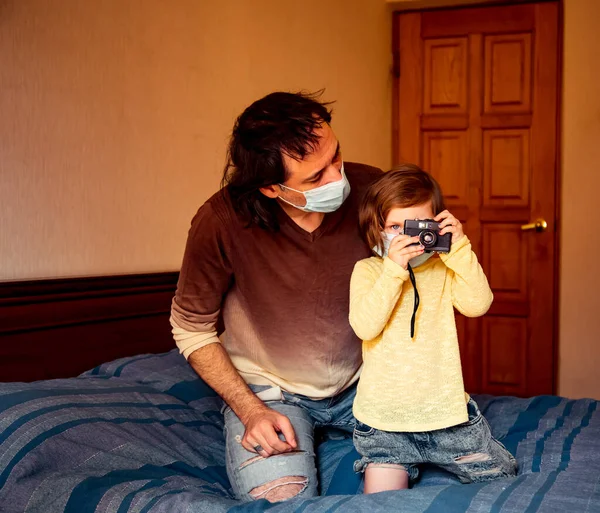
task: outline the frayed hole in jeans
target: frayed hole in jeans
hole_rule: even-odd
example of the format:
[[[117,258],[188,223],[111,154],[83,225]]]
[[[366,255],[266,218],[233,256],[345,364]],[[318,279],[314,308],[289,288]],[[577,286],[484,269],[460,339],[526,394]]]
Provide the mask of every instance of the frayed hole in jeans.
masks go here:
[[[406,467],[402,466],[404,465],[389,463],[369,463],[366,468],[368,469],[371,468],[385,468],[396,469],[400,470],[407,471]]]
[[[243,462],[239,467],[239,469],[242,469],[247,466],[255,462],[256,461],[264,459],[262,456],[258,455],[256,456],[251,458]]]
[[[499,476],[505,475],[500,467],[495,467],[495,468],[473,472],[471,474],[474,480],[477,480],[477,478],[484,478],[488,476],[496,476],[501,477]]]
[[[269,482],[253,489],[249,492],[252,498],[256,500],[261,499],[265,499],[271,502],[278,502],[290,499],[302,493],[308,485],[308,478],[303,476],[287,476]]]
[[[475,453],[468,455],[459,457],[454,460],[457,464],[463,464],[489,461],[491,458],[489,454],[483,453]]]
[[[238,467],[240,470],[260,460],[268,459],[262,456],[259,455],[252,457],[245,461]],[[304,451],[294,451],[273,455],[268,458],[276,458],[284,456],[292,456],[306,453]]]

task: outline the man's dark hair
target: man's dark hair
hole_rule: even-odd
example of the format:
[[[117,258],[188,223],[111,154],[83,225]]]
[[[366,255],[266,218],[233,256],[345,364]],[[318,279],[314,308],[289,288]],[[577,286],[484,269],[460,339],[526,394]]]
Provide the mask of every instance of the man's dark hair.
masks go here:
[[[234,207],[238,213],[249,225],[254,224],[266,229],[275,230],[279,228],[276,216],[276,201],[261,194],[259,188],[286,181],[286,170],[284,164],[284,155],[299,161],[317,149],[319,137],[314,132],[325,123],[330,124],[331,117],[330,103],[319,102],[322,91],[315,93],[296,93],[276,92],[268,95],[249,106],[236,120],[229,145],[227,159],[222,184],[228,190]]]

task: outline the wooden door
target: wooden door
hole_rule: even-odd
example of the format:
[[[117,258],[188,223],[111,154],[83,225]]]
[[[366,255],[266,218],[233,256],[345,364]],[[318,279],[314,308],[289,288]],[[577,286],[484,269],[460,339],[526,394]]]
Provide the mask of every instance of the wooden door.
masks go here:
[[[558,52],[559,5],[555,1],[534,4],[439,10],[396,14],[394,21],[395,70],[394,111],[394,163],[414,162],[431,172],[441,183],[449,209],[461,220],[490,282],[495,298],[489,313],[481,319],[457,318],[465,382],[468,391],[526,396],[555,393],[556,315],[555,288],[558,279],[555,255],[556,228],[558,92],[559,79]],[[523,230],[522,226],[540,218],[548,223],[545,231]]]

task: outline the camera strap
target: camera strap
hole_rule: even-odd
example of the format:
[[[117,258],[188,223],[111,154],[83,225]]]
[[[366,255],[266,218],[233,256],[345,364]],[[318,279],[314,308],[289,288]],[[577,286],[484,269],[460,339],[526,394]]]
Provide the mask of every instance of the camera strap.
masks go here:
[[[419,306],[420,300],[416,284],[416,279],[412,268],[409,262],[408,267],[409,277],[414,289],[414,302],[413,313],[411,319],[411,339],[414,338],[416,315]]]

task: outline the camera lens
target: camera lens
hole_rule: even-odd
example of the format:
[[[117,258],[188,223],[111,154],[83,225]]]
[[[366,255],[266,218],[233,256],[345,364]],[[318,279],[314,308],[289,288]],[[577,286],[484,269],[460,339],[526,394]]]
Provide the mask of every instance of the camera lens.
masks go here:
[[[420,233],[419,238],[421,243],[425,248],[435,245],[437,238],[436,234],[433,232],[429,230],[424,230]]]

